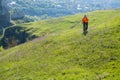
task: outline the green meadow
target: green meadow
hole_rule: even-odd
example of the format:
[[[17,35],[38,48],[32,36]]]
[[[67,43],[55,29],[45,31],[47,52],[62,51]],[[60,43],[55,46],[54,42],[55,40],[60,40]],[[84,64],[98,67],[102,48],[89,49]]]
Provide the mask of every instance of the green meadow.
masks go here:
[[[9,49],[4,50],[0,52],[0,80],[120,80],[120,10],[107,10],[103,11],[97,11],[86,13],[88,15],[89,21],[89,28],[87,36],[83,35],[83,29],[81,20],[84,14],[79,14],[57,18],[35,22],[25,23],[21,24],[17,24],[12,27],[16,27],[18,26],[23,28],[23,30],[26,30],[29,34],[37,36],[38,37],[34,39],[25,43]]]

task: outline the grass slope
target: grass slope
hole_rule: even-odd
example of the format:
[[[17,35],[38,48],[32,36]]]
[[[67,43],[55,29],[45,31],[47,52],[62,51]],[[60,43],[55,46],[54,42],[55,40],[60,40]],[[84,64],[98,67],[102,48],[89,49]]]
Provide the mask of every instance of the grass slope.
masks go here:
[[[82,33],[82,24],[78,22],[80,22],[83,15],[79,15],[79,14],[71,16],[64,17],[62,18],[43,21],[31,23],[22,24],[16,25],[18,26],[25,27],[25,29],[28,29],[28,33],[31,33],[31,35],[37,35],[38,37],[42,36],[46,36],[45,37],[39,38],[36,39],[26,43],[7,50],[0,52],[0,80],[119,80],[120,78],[120,14],[120,10],[110,10],[108,11],[96,11],[91,13],[87,13],[89,17],[90,21],[89,32],[85,37]]]

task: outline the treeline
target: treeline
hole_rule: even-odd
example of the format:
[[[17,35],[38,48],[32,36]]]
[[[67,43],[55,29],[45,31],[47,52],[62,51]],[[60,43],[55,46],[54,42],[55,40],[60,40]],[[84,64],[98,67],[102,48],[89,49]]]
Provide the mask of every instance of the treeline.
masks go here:
[[[72,9],[68,9],[64,7],[61,7],[65,5],[59,5],[57,2],[56,4],[48,0],[49,1],[39,0],[11,0],[11,2],[9,4],[11,14],[11,18],[14,20],[19,19],[23,18],[22,19],[26,16],[38,16],[40,19],[44,19],[52,17],[56,17],[63,16],[71,14],[76,13],[76,11]]]
[[[44,19],[52,17],[56,17],[68,15],[73,14],[79,13],[92,11],[94,10],[109,9],[116,8],[120,8],[119,5],[120,5],[120,1],[118,0],[114,1],[116,0],[109,0],[111,1],[106,0],[102,1],[96,0],[85,0],[87,1],[81,0],[6,0],[7,3],[9,7],[11,14],[11,18],[14,20],[19,19],[23,19],[26,15],[29,16],[38,16],[40,20],[41,19]],[[105,3],[107,4],[104,4]],[[45,17],[46,16],[48,17]]]

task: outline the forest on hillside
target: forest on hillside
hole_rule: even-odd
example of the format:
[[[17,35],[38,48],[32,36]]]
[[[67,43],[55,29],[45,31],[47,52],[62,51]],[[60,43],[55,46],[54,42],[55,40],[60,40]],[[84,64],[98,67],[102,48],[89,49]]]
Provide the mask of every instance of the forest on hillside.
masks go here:
[[[95,0],[85,0],[87,1],[81,0],[6,0],[6,3],[11,13],[11,18],[14,19],[22,18],[26,17],[35,16],[32,18],[36,18],[36,16],[40,18],[41,19],[46,19],[52,17],[58,17],[68,15],[79,13],[92,11],[97,10],[102,10],[109,9],[120,8],[120,1],[118,0],[101,0],[103,1]]]

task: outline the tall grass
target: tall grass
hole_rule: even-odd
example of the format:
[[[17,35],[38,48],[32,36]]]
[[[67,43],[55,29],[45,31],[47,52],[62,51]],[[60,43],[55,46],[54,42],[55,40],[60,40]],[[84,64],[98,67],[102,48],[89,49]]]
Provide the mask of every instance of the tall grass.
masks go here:
[[[38,22],[22,24],[20,25],[19,23],[19,26],[28,28],[28,33],[34,34],[40,37],[41,36],[47,36],[43,38],[38,38],[35,40],[26,43],[4,51],[0,52],[0,80],[119,80],[120,78],[120,68],[119,70],[120,64],[120,53],[120,23],[120,17],[118,14],[120,11],[118,10],[112,10],[110,11],[99,11],[93,12],[88,14],[90,20],[89,27],[89,31],[87,35],[85,37],[82,33],[82,25],[83,24],[79,23],[82,17],[82,15],[76,14],[78,15],[69,16],[58,19],[48,20]],[[71,28],[74,24],[76,26],[72,28]]]

